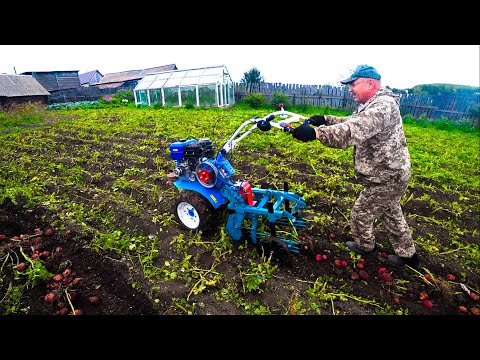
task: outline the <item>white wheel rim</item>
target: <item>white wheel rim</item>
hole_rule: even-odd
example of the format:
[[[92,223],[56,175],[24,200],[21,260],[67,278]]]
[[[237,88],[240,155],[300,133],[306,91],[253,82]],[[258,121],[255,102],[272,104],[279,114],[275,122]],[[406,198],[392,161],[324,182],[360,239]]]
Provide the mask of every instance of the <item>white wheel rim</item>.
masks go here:
[[[186,202],[182,202],[178,204],[177,209],[177,213],[180,220],[184,225],[191,229],[197,229],[200,223],[200,218],[197,211],[196,210],[192,205]]]

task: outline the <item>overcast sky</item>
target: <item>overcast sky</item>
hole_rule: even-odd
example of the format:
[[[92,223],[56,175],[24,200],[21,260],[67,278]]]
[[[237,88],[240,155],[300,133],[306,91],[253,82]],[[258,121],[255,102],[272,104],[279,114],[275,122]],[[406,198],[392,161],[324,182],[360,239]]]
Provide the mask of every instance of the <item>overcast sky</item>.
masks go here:
[[[96,69],[103,74],[174,64],[180,69],[189,69],[207,66],[225,65],[234,82],[239,82],[245,73],[254,67],[258,69],[266,82],[289,84],[321,84],[339,85],[339,81],[347,77],[358,64],[368,64],[375,67],[381,75],[383,85],[399,89],[408,88],[421,84],[443,83],[474,86],[480,86],[480,45],[274,45],[0,45],[0,73],[12,74],[33,71],[47,71],[78,70],[80,74]]]

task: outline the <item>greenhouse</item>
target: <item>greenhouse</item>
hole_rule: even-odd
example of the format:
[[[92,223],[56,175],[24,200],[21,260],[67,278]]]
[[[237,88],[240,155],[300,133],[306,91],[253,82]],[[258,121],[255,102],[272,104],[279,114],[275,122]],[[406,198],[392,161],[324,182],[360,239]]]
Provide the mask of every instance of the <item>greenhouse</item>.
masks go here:
[[[137,85],[134,89],[134,96],[136,105],[154,106],[155,105],[179,107],[192,105],[199,107],[226,107],[234,104],[234,84],[225,66],[219,66],[207,67],[185,70],[177,70],[146,75]]]

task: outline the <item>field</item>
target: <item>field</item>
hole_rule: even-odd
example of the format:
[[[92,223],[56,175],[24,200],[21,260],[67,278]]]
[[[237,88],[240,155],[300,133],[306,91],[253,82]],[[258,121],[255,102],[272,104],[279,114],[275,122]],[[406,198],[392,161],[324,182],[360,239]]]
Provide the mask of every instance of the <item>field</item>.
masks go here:
[[[280,257],[268,256],[246,239],[233,242],[225,231],[225,214],[219,212],[211,229],[197,233],[183,230],[173,216],[172,206],[179,192],[167,176],[175,166],[169,152],[169,144],[182,138],[210,138],[217,151],[242,122],[256,115],[263,117],[273,110],[236,106],[229,109],[191,109],[115,107],[55,110],[23,109],[14,114],[0,114],[0,267],[0,313],[6,315],[46,315],[69,314],[100,315],[445,315],[470,316],[480,314],[479,190],[480,140],[479,130],[440,122],[436,125],[406,117],[405,130],[412,158],[413,176],[402,204],[422,261],[421,270],[391,267],[384,258],[393,250],[379,227],[377,237],[381,251],[377,257],[362,260],[343,245],[352,238],[347,217],[360,186],[353,181],[352,149],[329,149],[318,143],[299,143],[282,131],[253,132],[230,154],[236,178],[248,181],[254,187],[282,188],[285,180],[292,191],[302,195],[308,204],[305,215],[308,226],[299,236],[305,250]],[[308,109],[291,110],[309,116],[322,111],[336,112],[331,109]],[[353,279],[361,267],[367,272],[368,278]],[[392,280],[386,281],[377,271],[384,267]],[[345,260],[346,266],[337,267],[334,260]],[[325,255],[319,262],[316,254]]]

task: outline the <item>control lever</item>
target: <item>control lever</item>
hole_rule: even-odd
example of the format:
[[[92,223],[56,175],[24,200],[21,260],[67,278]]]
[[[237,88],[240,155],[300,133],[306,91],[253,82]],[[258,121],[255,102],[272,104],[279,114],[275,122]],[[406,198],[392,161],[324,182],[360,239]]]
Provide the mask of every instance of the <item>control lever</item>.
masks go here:
[[[263,131],[267,131],[271,129],[271,126],[270,121],[274,119],[276,115],[270,114],[267,118],[262,120],[257,123],[257,128],[258,128]]]

